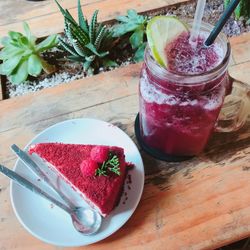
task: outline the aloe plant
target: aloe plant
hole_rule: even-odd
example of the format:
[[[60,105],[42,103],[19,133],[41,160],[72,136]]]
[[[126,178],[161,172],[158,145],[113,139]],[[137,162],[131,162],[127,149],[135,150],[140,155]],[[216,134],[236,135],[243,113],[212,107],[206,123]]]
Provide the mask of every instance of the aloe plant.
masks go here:
[[[235,13],[235,17],[238,19],[242,16],[247,17],[245,18],[250,18],[250,1],[248,0],[241,0],[237,7],[236,8],[234,12]],[[230,0],[224,0],[224,4],[226,8],[227,6],[231,1],[232,0]]]
[[[57,0],[55,0],[60,10],[64,17],[64,33],[65,37],[59,37],[59,43],[64,50],[70,54],[68,57],[71,60],[81,62],[85,71],[91,74],[98,68],[101,66],[116,66],[117,64],[109,58],[111,48],[114,46],[114,39],[111,34],[110,30],[106,26],[101,23],[98,23],[97,20],[98,11],[96,10],[93,15],[90,22],[84,17],[83,12],[81,6],[80,0],[78,0],[78,24],[74,19],[67,9],[63,9]]]
[[[37,77],[41,73],[42,69],[47,73],[51,73],[55,71],[55,66],[49,64],[42,58],[41,53],[46,51],[56,46],[57,44],[57,35],[53,35],[48,37],[40,43],[36,44],[36,37],[32,35],[29,27],[27,23],[23,24],[25,35],[21,33],[13,31],[8,32],[8,36],[1,39],[1,44],[4,46],[0,53],[0,58],[3,62],[0,65],[0,74],[7,75],[11,83],[15,84],[19,84],[25,81],[29,75]]]
[[[120,22],[119,23],[113,27],[113,37],[120,37],[126,34],[130,34],[129,41],[131,45],[133,50],[135,50],[134,60],[137,61],[141,61],[143,60],[144,52],[146,45],[146,27],[148,20],[148,18],[144,16],[140,15],[138,15],[136,11],[132,9],[131,9],[127,11],[127,15],[125,16],[120,16],[116,17],[116,20]]]

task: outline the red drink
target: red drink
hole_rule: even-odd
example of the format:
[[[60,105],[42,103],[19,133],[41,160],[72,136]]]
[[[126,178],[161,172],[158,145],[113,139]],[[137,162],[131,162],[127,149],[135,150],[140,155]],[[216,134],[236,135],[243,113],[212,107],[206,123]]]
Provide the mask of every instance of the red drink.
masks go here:
[[[199,154],[204,148],[213,130],[224,100],[226,88],[229,84],[227,70],[230,52],[228,45],[222,37],[216,44],[209,48],[204,48],[203,44],[205,37],[199,37],[196,50],[192,48],[188,41],[189,33],[184,33],[167,46],[165,50],[168,60],[169,65],[168,69],[163,68],[156,63],[151,55],[149,48],[146,49],[145,58],[145,62],[142,68],[140,82],[140,130],[141,136],[145,144],[160,151],[165,154],[190,156]]]

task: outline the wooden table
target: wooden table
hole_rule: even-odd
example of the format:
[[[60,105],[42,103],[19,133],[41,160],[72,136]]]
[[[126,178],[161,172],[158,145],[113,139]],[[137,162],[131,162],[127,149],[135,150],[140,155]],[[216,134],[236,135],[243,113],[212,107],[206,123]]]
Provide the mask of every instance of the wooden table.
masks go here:
[[[250,236],[250,119],[247,123],[239,132],[227,134],[214,134],[203,154],[191,160],[179,163],[169,163],[158,161],[141,152],[145,164],[146,180],[143,195],[137,209],[129,221],[119,230],[111,236],[100,242],[82,249],[130,249],[189,250],[214,249]],[[113,123],[126,132],[136,142],[133,129],[135,117],[138,111],[138,78],[141,65],[135,64],[89,78],[78,80],[71,84],[65,84],[21,97],[0,101],[0,163],[12,168],[16,160],[9,147],[13,142],[23,148],[35,135],[49,126],[67,119],[86,117],[97,118]],[[30,250],[37,249],[41,250],[62,249],[44,243],[30,235],[18,222],[10,205],[9,188],[9,180],[0,174],[0,250]],[[250,33],[230,39],[233,50],[233,59],[230,73],[239,80],[250,80]]]

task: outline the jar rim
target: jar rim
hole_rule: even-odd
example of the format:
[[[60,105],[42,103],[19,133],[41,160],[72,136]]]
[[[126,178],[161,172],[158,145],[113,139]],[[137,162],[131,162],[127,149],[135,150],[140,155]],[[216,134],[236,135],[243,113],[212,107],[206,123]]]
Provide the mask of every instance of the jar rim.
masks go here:
[[[221,61],[217,66],[205,72],[192,74],[172,72],[158,64],[153,57],[151,52],[148,43],[145,50],[144,60],[147,66],[154,75],[159,78],[163,79],[167,78],[169,82],[170,81],[177,85],[187,85],[185,84],[191,85],[195,84],[197,87],[197,83],[203,84],[212,79],[215,79],[219,77],[226,71],[229,61],[231,54],[231,47],[226,36],[222,33],[220,33],[217,38],[216,41],[220,40],[226,48],[224,51],[223,59]],[[215,27],[202,21],[201,28],[205,31],[211,31]],[[190,26],[192,21],[188,18],[187,24]]]

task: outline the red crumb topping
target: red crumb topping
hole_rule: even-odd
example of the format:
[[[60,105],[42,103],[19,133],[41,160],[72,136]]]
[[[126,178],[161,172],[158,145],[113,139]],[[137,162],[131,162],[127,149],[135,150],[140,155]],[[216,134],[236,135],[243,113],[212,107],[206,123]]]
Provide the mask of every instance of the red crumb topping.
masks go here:
[[[112,147],[104,146],[104,148],[114,153],[118,156],[120,164],[119,166],[121,174],[117,175],[110,172],[108,176],[101,176],[89,175],[87,170],[87,175],[85,175],[84,165],[83,161],[92,159],[90,157],[91,150],[97,145],[83,145],[73,144],[51,143],[40,143],[31,147],[29,151],[30,154],[35,153],[45,160],[53,165],[61,174],[65,176],[67,180],[80,190],[85,196],[99,208],[104,216],[110,213],[117,203],[119,201],[123,186],[126,175],[126,163],[123,149],[119,147]]]

